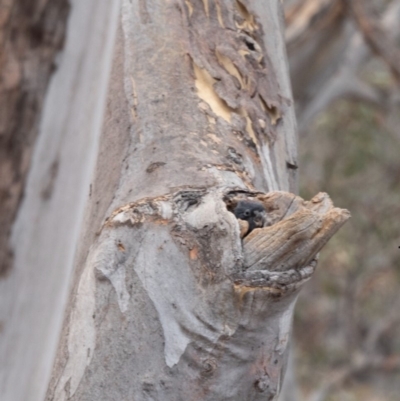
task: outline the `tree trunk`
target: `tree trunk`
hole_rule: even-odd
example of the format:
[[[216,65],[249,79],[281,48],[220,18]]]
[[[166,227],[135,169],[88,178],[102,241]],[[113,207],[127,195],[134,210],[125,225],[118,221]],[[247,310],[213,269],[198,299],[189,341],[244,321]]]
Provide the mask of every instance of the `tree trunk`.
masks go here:
[[[370,51],[374,46],[369,47],[349,16],[349,8],[343,0],[293,0],[293,4],[286,5],[286,39],[291,78],[296,107],[300,135],[306,134],[310,125],[318,114],[326,109],[336,100],[344,98],[362,101],[384,110],[390,109],[391,95],[364,79],[360,71],[374,54]],[[384,28],[385,34],[377,32],[387,46],[400,37],[400,1],[393,1],[386,8],[379,23]],[[389,66],[393,64],[391,55],[388,60]],[[377,21],[373,21],[373,25],[378,25]]]
[[[348,217],[348,212],[333,207],[327,195],[321,194],[308,203],[292,194],[297,188],[297,158],[295,121],[282,34],[280,2],[209,0],[161,1],[124,0],[114,54],[107,108],[97,165],[81,230],[74,277],[57,356],[47,395],[47,400],[189,400],[273,400],[279,394],[286,364],[293,309],[299,290],[315,269],[317,252]],[[268,211],[264,227],[253,231],[242,239],[238,220],[232,212],[241,200],[255,200]]]
[[[29,168],[33,146],[38,132],[38,122],[48,82],[52,71],[56,68],[57,64],[55,59],[62,46],[64,39],[66,19],[68,15],[69,5],[67,0],[44,1],[36,0],[27,1],[19,0],[3,0],[0,9],[0,173],[0,277],[8,272],[12,263],[12,252],[9,245],[9,239],[11,228],[17,212],[24,188],[25,178]]]
[[[19,191],[13,202],[0,204],[0,228],[7,231],[17,208],[23,187],[24,194],[13,229],[12,242],[14,264],[0,280],[0,400],[5,401],[43,401],[46,392],[62,323],[69,287],[71,273],[90,184],[97,156],[114,41],[120,4],[103,0],[73,1],[68,22],[65,45],[47,91],[42,114],[38,114],[41,110],[45,89],[51,69],[47,63],[51,64],[60,43],[50,34],[63,30],[65,2],[27,1],[15,1],[9,23],[14,27],[6,37],[16,39],[21,48],[12,43],[21,53],[23,78],[7,99],[7,91],[0,94],[9,105],[4,134],[14,144],[4,158],[0,157],[1,179],[12,177],[13,184],[6,188],[14,194],[16,186]],[[14,20],[19,11],[29,22],[36,21],[36,31],[44,33],[40,45],[25,49],[24,45],[32,45],[31,31],[24,32],[26,25]],[[31,162],[29,153],[33,147],[36,125],[41,120]],[[30,164],[29,173],[24,187],[24,171]],[[13,167],[8,169],[3,166],[10,160]],[[8,245],[0,236],[0,247]],[[12,58],[13,52],[4,54]],[[37,15],[31,8],[37,9]]]

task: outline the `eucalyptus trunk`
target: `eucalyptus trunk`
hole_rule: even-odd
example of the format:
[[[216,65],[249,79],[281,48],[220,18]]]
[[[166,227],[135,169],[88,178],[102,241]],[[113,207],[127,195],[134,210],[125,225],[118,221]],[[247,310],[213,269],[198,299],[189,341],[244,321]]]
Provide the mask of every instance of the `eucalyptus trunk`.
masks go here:
[[[296,196],[298,171],[296,128],[282,29],[281,2],[216,0],[152,1],[124,0],[121,9],[121,22],[117,35],[98,159],[80,232],[70,295],[57,354],[47,395],[47,400],[272,400],[277,398],[282,385],[288,354],[294,305],[299,291],[315,270],[317,253],[348,217],[347,211],[334,208],[327,194],[320,194],[307,202]],[[266,209],[267,217],[264,226],[246,235],[233,211],[241,200],[256,201]]]

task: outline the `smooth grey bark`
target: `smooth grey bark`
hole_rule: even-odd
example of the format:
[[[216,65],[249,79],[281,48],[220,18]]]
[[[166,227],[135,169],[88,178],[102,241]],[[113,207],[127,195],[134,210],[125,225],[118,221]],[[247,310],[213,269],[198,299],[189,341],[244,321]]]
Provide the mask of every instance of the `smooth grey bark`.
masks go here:
[[[298,382],[297,379],[293,353],[293,340],[292,338],[291,348],[292,348],[290,352],[288,362],[287,369],[283,386],[279,399],[279,401],[300,401],[302,400]]]

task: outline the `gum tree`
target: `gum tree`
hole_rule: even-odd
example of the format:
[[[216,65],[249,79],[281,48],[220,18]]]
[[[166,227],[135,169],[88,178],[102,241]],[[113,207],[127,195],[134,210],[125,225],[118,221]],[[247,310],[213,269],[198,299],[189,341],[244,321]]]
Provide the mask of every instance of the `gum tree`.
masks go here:
[[[18,399],[41,399],[49,374],[63,311],[64,322],[47,393],[47,400],[105,400],[124,399],[147,400],[276,400],[281,388],[288,354],[292,315],[298,292],[315,270],[318,251],[349,216],[347,211],[334,208],[327,194],[319,194],[307,202],[296,196],[297,170],[296,126],[282,34],[281,3],[277,1],[128,1],[122,2],[119,26],[114,40],[114,13],[101,24],[109,10],[104,3],[95,13],[96,23],[87,27],[80,15],[72,14],[68,31],[78,47],[77,25],[92,35],[94,42],[80,55],[88,72],[78,86],[55,78],[54,85],[73,91],[69,99],[62,94],[43,111],[42,128],[32,163],[26,198],[22,205],[13,240],[16,267],[28,265],[43,274],[56,268],[58,272],[44,279],[44,293],[30,282],[32,303],[27,317],[43,323],[35,342],[27,346],[32,364],[40,349],[46,354],[41,363],[44,385],[35,388],[33,364],[24,370],[29,384],[7,391]],[[268,213],[265,226],[246,235],[239,229],[243,225],[232,212],[238,202],[245,199],[260,202]],[[52,132],[45,123],[58,108],[72,110],[61,120],[56,114],[60,137],[52,159],[45,148],[44,134]],[[68,303],[64,304],[74,254],[75,266]],[[60,64],[76,61],[76,54],[65,52]],[[86,184],[95,155],[97,160],[90,186]],[[53,319],[51,325],[43,317],[42,302]],[[100,131],[99,120],[103,121],[99,149],[95,139]],[[81,135],[63,136],[63,127]],[[88,151],[87,157],[77,157],[72,151]],[[114,42],[111,73],[107,67]],[[10,329],[5,327],[6,341],[11,344]],[[69,119],[80,115],[84,116],[71,126]],[[84,91],[78,105],[73,95]],[[68,74],[83,77],[78,68]],[[81,203],[89,191],[84,213]],[[26,324],[13,322],[22,332]],[[3,376],[14,378],[12,369]],[[101,104],[107,95],[105,112]],[[55,246],[41,248],[48,241]],[[98,81],[89,72],[97,72]],[[8,280],[16,276],[12,270]]]

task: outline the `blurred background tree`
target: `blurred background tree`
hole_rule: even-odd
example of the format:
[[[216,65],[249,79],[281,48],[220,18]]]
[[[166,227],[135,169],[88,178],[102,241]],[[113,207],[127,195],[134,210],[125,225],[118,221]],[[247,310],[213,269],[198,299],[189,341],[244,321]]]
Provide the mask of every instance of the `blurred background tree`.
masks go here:
[[[286,37],[293,91],[295,96],[300,138],[300,195],[306,198],[319,191],[327,191],[339,207],[345,207],[351,211],[352,219],[327,247],[321,255],[321,267],[300,297],[296,310],[294,330],[294,368],[297,378],[297,386],[285,400],[330,401],[398,401],[400,392],[400,134],[399,80],[400,58],[400,1],[372,0],[285,0]]]

